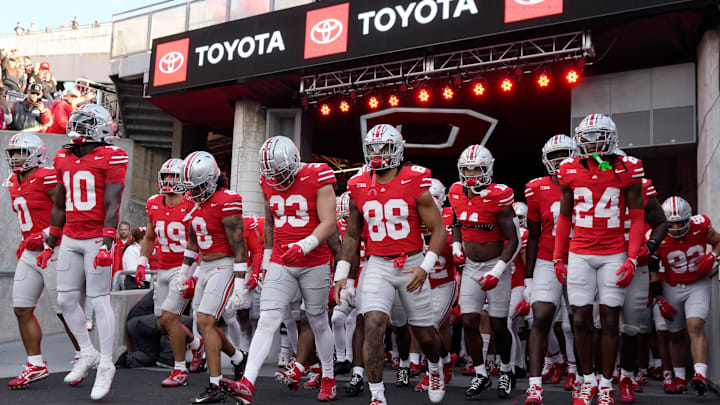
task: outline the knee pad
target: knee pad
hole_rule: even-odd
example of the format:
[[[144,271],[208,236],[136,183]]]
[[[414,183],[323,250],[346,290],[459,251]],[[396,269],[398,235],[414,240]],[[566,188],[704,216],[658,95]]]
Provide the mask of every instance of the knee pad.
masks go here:
[[[58,301],[58,306],[60,307],[62,312],[67,312],[71,310],[76,306],[79,305],[80,291],[59,291],[57,299]]]
[[[265,331],[273,333],[278,329],[283,320],[283,312],[279,310],[267,310],[262,312],[257,326],[257,331]]]
[[[640,330],[641,329],[637,326],[628,324],[623,324],[621,328],[621,332],[624,334],[628,336],[635,336],[639,334]]]

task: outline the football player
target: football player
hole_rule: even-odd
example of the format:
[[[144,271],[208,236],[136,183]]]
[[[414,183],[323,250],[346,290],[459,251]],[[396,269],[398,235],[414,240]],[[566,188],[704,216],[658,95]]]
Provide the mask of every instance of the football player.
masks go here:
[[[85,104],[71,114],[67,124],[67,134],[72,142],[59,150],[54,159],[54,166],[59,180],[53,205],[47,247],[37,258],[38,265],[43,269],[47,266],[62,235],[63,239],[57,259],[57,280],[58,302],[68,326],[76,338],[80,347],[81,355],[71,371],[64,378],[65,383],[73,386],[82,383],[90,368],[97,367],[97,374],[90,396],[95,401],[106,396],[110,389],[115,372],[112,356],[115,337],[115,317],[110,300],[112,252],[116,231],[128,160],[126,152],[120,148],[107,144],[115,137],[115,125],[109,112],[97,104]],[[86,300],[94,310],[97,323],[100,353],[94,348],[86,327],[85,313],[79,303],[82,285],[86,286]]]
[[[17,252],[18,261],[13,284],[13,309],[18,322],[19,331],[27,354],[27,363],[21,374],[16,378],[8,382],[8,388],[13,389],[23,388],[31,383],[47,379],[49,373],[41,352],[42,331],[34,315],[35,306],[43,290],[47,291],[53,310],[64,325],[77,354],[79,350],[77,343],[67,326],[57,303],[56,260],[52,260],[48,269],[43,270],[37,266],[36,257],[43,249],[44,236],[43,232],[50,224],[50,213],[56,193],[57,177],[54,169],[40,166],[46,161],[46,148],[42,140],[34,133],[20,132],[12,136],[5,149],[6,159],[12,173],[7,182],[11,199],[11,205],[17,216],[23,239],[20,243]]]
[[[575,148],[572,138],[561,134],[552,137],[543,145],[541,157],[549,176],[534,179],[526,184],[525,194],[528,207],[527,215],[529,231],[526,256],[525,294],[529,293],[533,314],[533,322],[528,342],[529,362],[529,387],[526,393],[525,405],[543,403],[542,380],[543,357],[548,350],[548,335],[554,333],[551,328],[561,305],[561,299],[565,293],[565,287],[557,278],[552,264],[556,224],[560,205],[561,191],[557,175],[560,163],[573,155]],[[568,374],[574,374],[571,369]]]
[[[514,196],[512,189],[504,185],[492,182],[494,158],[488,149],[481,145],[471,145],[462,152],[457,164],[460,180],[451,186],[449,196],[455,219],[453,242],[462,242],[461,250],[456,248],[456,254],[463,255],[465,263],[462,276],[459,302],[463,319],[466,347],[473,361],[475,376],[465,394],[466,399],[475,399],[492,385],[483,360],[483,343],[479,330],[483,305],[487,299],[495,351],[501,358],[497,394],[501,398],[508,398],[516,384],[510,361],[512,337],[507,327],[511,288],[511,275],[507,268],[514,259],[520,248],[518,222],[512,207]]]
[[[259,152],[261,175],[261,185],[265,201],[265,239],[266,247],[263,259],[263,270],[267,270],[263,284],[261,296],[261,313],[257,329],[251,343],[247,370],[242,380],[238,381],[227,379],[222,380],[222,390],[244,404],[252,403],[258,373],[271,347],[273,337],[280,325],[287,306],[300,290],[308,320],[312,329],[322,368],[322,377],[318,401],[332,401],[336,395],[333,359],[333,337],[328,321],[327,307],[330,284],[330,249],[326,242],[336,231],[335,195],[333,187],[336,181],[333,171],[325,164],[302,164],[296,145],[288,137],[276,136],[265,141]],[[288,382],[298,383],[305,367],[295,361],[292,372],[287,372]],[[270,253],[267,245],[273,243]]]
[[[147,199],[146,208],[148,220],[144,239],[140,243],[140,258],[135,277],[137,285],[142,286],[149,266],[149,258],[157,245],[159,265],[153,292],[154,312],[160,329],[168,334],[175,361],[172,374],[160,383],[164,387],[174,387],[188,385],[188,372],[185,362],[186,344],[190,347],[193,355],[191,365],[195,366],[203,362],[202,339],[193,335],[179,320],[188,302],[179,289],[185,282],[181,275],[182,265],[189,231],[190,215],[196,205],[185,197],[185,191],[182,181],[182,159],[170,159],[163,163],[158,173],[158,183],[159,193]]]
[[[702,395],[708,390],[707,375],[708,346],[704,330],[705,322],[709,312],[711,299],[711,284],[709,276],[713,269],[720,253],[720,234],[714,230],[709,218],[704,215],[692,215],[691,205],[681,197],[673,196],[664,201],[662,207],[669,225],[668,235],[659,246],[657,253],[657,259],[653,258],[649,264],[652,271],[659,267],[658,258],[666,268],[664,284],[660,285],[656,282],[650,286],[661,314],[669,321],[668,325],[671,356],[676,380],[674,384],[677,391],[681,392],[686,390],[685,363],[685,329],[690,337],[691,356],[694,362],[694,375],[691,381],[691,385],[698,395]],[[706,254],[706,245],[712,246],[712,250]]]
[[[456,359],[450,352],[452,343],[451,326],[449,315],[458,296],[458,284],[455,279],[456,273],[452,252],[452,214],[451,210],[443,212],[443,205],[446,200],[446,189],[440,180],[433,178],[429,191],[442,217],[447,234],[446,244],[433,269],[429,276],[433,309],[433,321],[440,337],[441,345],[440,355],[442,362],[444,383],[448,384],[454,376],[453,370]],[[426,391],[429,383],[429,374],[425,373],[424,379],[415,386],[415,391]],[[413,339],[413,344],[417,344],[416,339]],[[423,235],[427,237],[432,235]]]
[[[337,265],[335,277],[336,289],[344,287],[351,265],[357,258],[362,229],[367,230],[366,251],[368,258],[359,288],[361,310],[365,318],[365,335],[363,353],[371,394],[371,404],[377,405],[386,403],[382,377],[384,361],[383,339],[394,301],[398,297],[412,330],[428,360],[429,378],[428,394],[431,402],[441,402],[445,392],[440,355],[440,340],[433,326],[432,300],[428,276],[433,270],[446,242],[446,234],[440,213],[428,190],[432,184],[430,171],[422,166],[403,165],[404,139],[392,125],[380,124],[373,127],[363,139],[364,158],[369,170],[351,178],[348,183],[351,198],[348,225],[343,241],[342,259]],[[421,223],[425,224],[431,233],[427,254],[422,254],[424,244],[421,233]]]
[[[196,205],[189,213],[190,229],[180,274],[184,296],[189,296],[188,291],[194,291],[193,309],[196,313],[198,329],[203,341],[210,381],[206,390],[194,399],[194,403],[210,403],[219,402],[224,398],[218,387],[221,377],[220,351],[228,355],[236,375],[241,376],[248,356],[234,347],[216,326],[232,293],[236,274],[249,279],[242,212],[242,199],[240,195],[229,190],[213,156],[208,152],[196,151],[186,157],[182,165],[182,183],[188,199]],[[200,262],[195,271],[194,277],[190,276],[190,267],[199,256]],[[246,288],[244,282],[238,288]]]
[[[612,378],[619,337],[619,315],[624,301],[625,289],[631,284],[637,264],[637,258],[644,241],[644,208],[641,185],[644,172],[641,161],[630,156],[620,157],[616,155],[618,139],[616,127],[611,118],[601,114],[591,114],[583,119],[575,130],[574,140],[578,157],[567,159],[561,163],[557,176],[561,186],[560,210],[557,222],[553,262],[558,279],[567,285],[569,302],[572,308],[575,339],[584,379],[581,391],[573,401],[573,405],[588,405],[597,394],[599,403],[603,405],[615,404]],[[601,340],[602,348],[599,369],[602,373],[599,384],[593,372],[593,302],[597,292],[599,303],[599,313],[602,329]],[[628,209],[630,224],[629,241],[625,240],[624,218]],[[575,215],[574,235],[571,241],[569,237],[573,211]],[[569,245],[569,254],[567,268],[563,256]]]

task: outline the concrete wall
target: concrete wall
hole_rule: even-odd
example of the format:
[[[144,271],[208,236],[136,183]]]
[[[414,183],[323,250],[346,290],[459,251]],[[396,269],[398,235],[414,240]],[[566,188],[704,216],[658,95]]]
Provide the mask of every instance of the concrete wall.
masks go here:
[[[4,229],[4,237],[0,239],[0,270],[14,270],[17,263],[15,253],[19,243],[22,239],[16,214],[11,210],[11,202],[7,187],[0,187],[0,207],[4,208],[0,213],[0,229]],[[62,145],[68,143],[69,137],[61,135],[40,134],[41,138],[45,142],[47,150],[47,166],[51,166],[53,158]],[[132,181],[132,170],[128,170],[126,176],[126,185],[123,195],[120,216],[121,220],[128,215],[129,200]],[[134,159],[134,141],[127,139],[118,139],[114,144],[125,150],[129,157],[129,167],[133,167]],[[16,132],[0,131],[0,145],[7,145],[9,138]],[[0,171],[3,181],[9,173],[7,165],[4,161],[0,165]],[[4,151],[2,157],[4,158]]]
[[[250,100],[237,100],[235,107],[230,188],[243,196],[243,214],[264,216],[264,210],[262,193],[259,184],[259,174],[258,151],[265,140],[266,132],[266,115],[260,104]]]
[[[131,168],[132,176],[129,184],[131,190],[127,214],[125,218],[132,226],[144,226],[147,222],[147,218],[145,210],[145,205],[147,198],[158,192],[157,185],[157,172],[165,161],[170,158],[170,152],[165,150],[150,149],[134,144],[134,157]]]
[[[720,206],[717,202],[720,195],[720,156],[718,152],[720,141],[720,29],[716,28],[705,33],[698,48],[697,67],[697,117],[698,133],[697,156],[698,202],[697,211],[709,216],[717,230],[720,223]],[[709,377],[716,386],[720,386],[720,348],[717,344],[720,338],[720,282],[715,275],[712,282],[711,312],[706,325],[707,338],[709,345]]]

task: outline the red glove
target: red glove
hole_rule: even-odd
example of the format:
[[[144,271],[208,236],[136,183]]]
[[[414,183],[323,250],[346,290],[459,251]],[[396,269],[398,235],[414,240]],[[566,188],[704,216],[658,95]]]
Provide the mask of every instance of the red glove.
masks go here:
[[[649,252],[647,247],[644,243],[640,248],[638,253],[638,257],[637,259],[639,263],[647,263],[649,259]]]
[[[26,248],[31,251],[39,251],[44,249],[43,240],[44,242],[43,236],[41,232],[37,232],[30,235],[24,240]]]
[[[21,241],[16,252],[16,255],[19,261],[26,247],[25,240]]]
[[[257,287],[258,283],[257,277],[255,275],[251,275],[246,282],[246,286],[249,292],[253,290]]]
[[[496,287],[500,279],[491,274],[487,274],[483,276],[477,281],[481,283],[481,289],[486,291],[492,289]]]
[[[515,321],[518,317],[523,316],[523,317],[528,315],[530,311],[530,306],[524,298],[515,308],[512,316],[512,320]]]
[[[196,280],[194,277],[190,277],[184,284],[182,288],[183,288],[182,294],[184,299],[188,299],[193,298],[195,290],[196,284]]]
[[[144,282],[146,275],[146,270],[150,267],[147,265],[138,265],[136,272],[135,279],[136,283],[141,287],[144,287]]]
[[[656,297],[655,302],[657,304],[662,316],[667,319],[672,321],[675,315],[678,311],[671,305],[663,299],[657,299]]]
[[[708,275],[711,271],[718,257],[718,256],[715,252],[711,251],[711,252],[701,257],[697,262],[697,269],[696,271],[698,275],[704,277]]]
[[[451,324],[454,325],[462,320],[461,309],[460,305],[458,303],[453,309],[450,313],[449,315],[451,318]]]
[[[97,267],[106,267],[112,265],[112,257],[111,253],[105,248],[104,244],[100,249],[94,260],[94,268],[97,269]]]
[[[567,269],[563,261],[559,259],[557,259],[553,261],[554,263],[554,267],[556,276],[558,280],[563,286],[567,286]]]
[[[53,254],[53,249],[47,248],[37,256],[36,261],[37,265],[42,269],[45,269],[50,259]]]
[[[462,249],[462,245],[461,242],[452,242],[453,261],[456,266],[463,265],[464,265],[465,261],[465,257]]]
[[[302,249],[299,244],[290,244],[287,249],[285,253],[281,256],[281,260],[287,265],[291,265],[299,260],[304,257],[304,253]]]
[[[637,264],[637,260],[630,258],[629,257],[616,273],[616,275],[621,276],[615,284],[621,288],[626,288],[631,284]]]

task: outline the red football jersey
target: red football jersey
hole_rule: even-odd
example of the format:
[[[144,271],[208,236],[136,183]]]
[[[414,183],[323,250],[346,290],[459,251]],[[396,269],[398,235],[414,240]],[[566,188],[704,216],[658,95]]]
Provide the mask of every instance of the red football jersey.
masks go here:
[[[519,287],[520,286],[524,286],[524,281],[526,273],[526,266],[518,254],[512,263],[512,267],[511,288]],[[524,228],[520,228],[521,240],[521,247],[526,249],[528,239],[529,231]]]
[[[690,221],[690,229],[684,237],[677,239],[668,235],[660,245],[657,250],[656,254],[662,261],[665,268],[665,280],[668,284],[673,285],[680,283],[685,284],[689,284],[699,280],[701,278],[696,273],[698,259],[706,254],[706,247],[708,243],[708,232],[712,227],[710,219],[704,215],[694,215]]]
[[[350,197],[362,214],[367,232],[366,245],[366,255],[371,256],[391,256],[402,255],[422,250],[424,245],[421,233],[421,222],[417,210],[417,198],[428,190],[431,184],[431,173],[429,169],[415,165],[401,166],[397,176],[386,184],[378,184],[374,182],[374,175],[370,172],[360,173],[352,177],[348,182]]]
[[[625,199],[625,191],[627,187],[641,182],[644,175],[644,169],[640,160],[629,156],[616,159],[613,170],[601,171],[598,164],[590,159],[570,158],[562,162],[558,174],[559,182],[573,189],[574,197],[574,235],[570,243],[570,251],[577,254],[610,255],[627,251],[627,242],[624,236],[624,214],[627,207]],[[588,164],[587,169],[583,163]]]
[[[109,145],[95,147],[89,154],[82,157],[77,156],[64,147],[58,151],[54,159],[54,166],[56,170],[58,180],[64,185],[66,197],[65,201],[66,217],[63,234],[69,237],[77,239],[88,239],[102,236],[105,218],[105,184],[110,183],[125,183],[125,176],[128,163],[128,157],[125,151],[118,147]]]
[[[454,280],[456,271],[453,260],[452,245],[452,226],[453,222],[452,211],[449,207],[445,207],[449,209],[442,209],[442,217],[446,229],[447,235],[445,247],[439,256],[433,270],[429,275],[429,280],[431,288],[435,288],[438,286]]]
[[[310,235],[320,223],[317,211],[317,194],[320,188],[337,183],[333,170],[327,164],[321,163],[312,164],[303,164],[297,174],[293,183],[287,190],[279,191],[269,186],[262,176],[260,180],[263,193],[269,204],[274,223],[274,231],[273,252],[270,260],[275,263],[283,264],[281,257],[286,251],[289,244],[297,242]],[[326,241],[317,247],[297,262],[293,263],[293,267],[312,267],[328,263],[330,258],[330,251]]]
[[[191,225],[196,237],[200,254],[219,253],[224,253],[228,256],[235,257],[235,254],[229,244],[222,219],[235,215],[242,215],[242,199],[240,195],[228,189],[219,189],[208,200],[198,205],[191,214]]]
[[[456,217],[462,228],[462,236],[463,240],[482,243],[496,241],[506,240],[497,222],[497,214],[506,208],[512,206],[514,199],[513,190],[505,185],[492,183],[482,190],[477,197],[469,197],[465,193],[463,183],[457,182],[450,187],[449,194],[449,200]]]
[[[264,245],[263,240],[264,242],[264,219],[254,216],[243,216],[244,237],[247,255],[247,263],[252,270],[252,274],[258,274],[261,269]]]
[[[19,182],[17,173],[12,173],[8,181],[9,192],[11,197],[11,205],[17,216],[23,239],[34,233],[41,232],[50,225],[51,211],[54,204],[47,193],[56,188],[57,180],[55,169],[43,167],[38,167],[23,183]]]
[[[153,225],[156,241],[158,248],[158,263],[159,269],[170,269],[182,265],[189,231],[190,221],[190,213],[196,205],[188,199],[184,199],[177,205],[173,207],[169,207],[165,202],[165,195],[161,194],[157,194],[148,199],[146,205],[146,210],[149,220]]]
[[[556,226],[560,210],[561,189],[559,185],[555,184],[550,176],[533,179],[526,184],[525,194],[528,208],[528,219],[541,224],[540,228],[541,232],[538,243],[537,259],[552,261],[555,240]],[[566,251],[563,256],[566,263],[567,262],[568,252]]]

